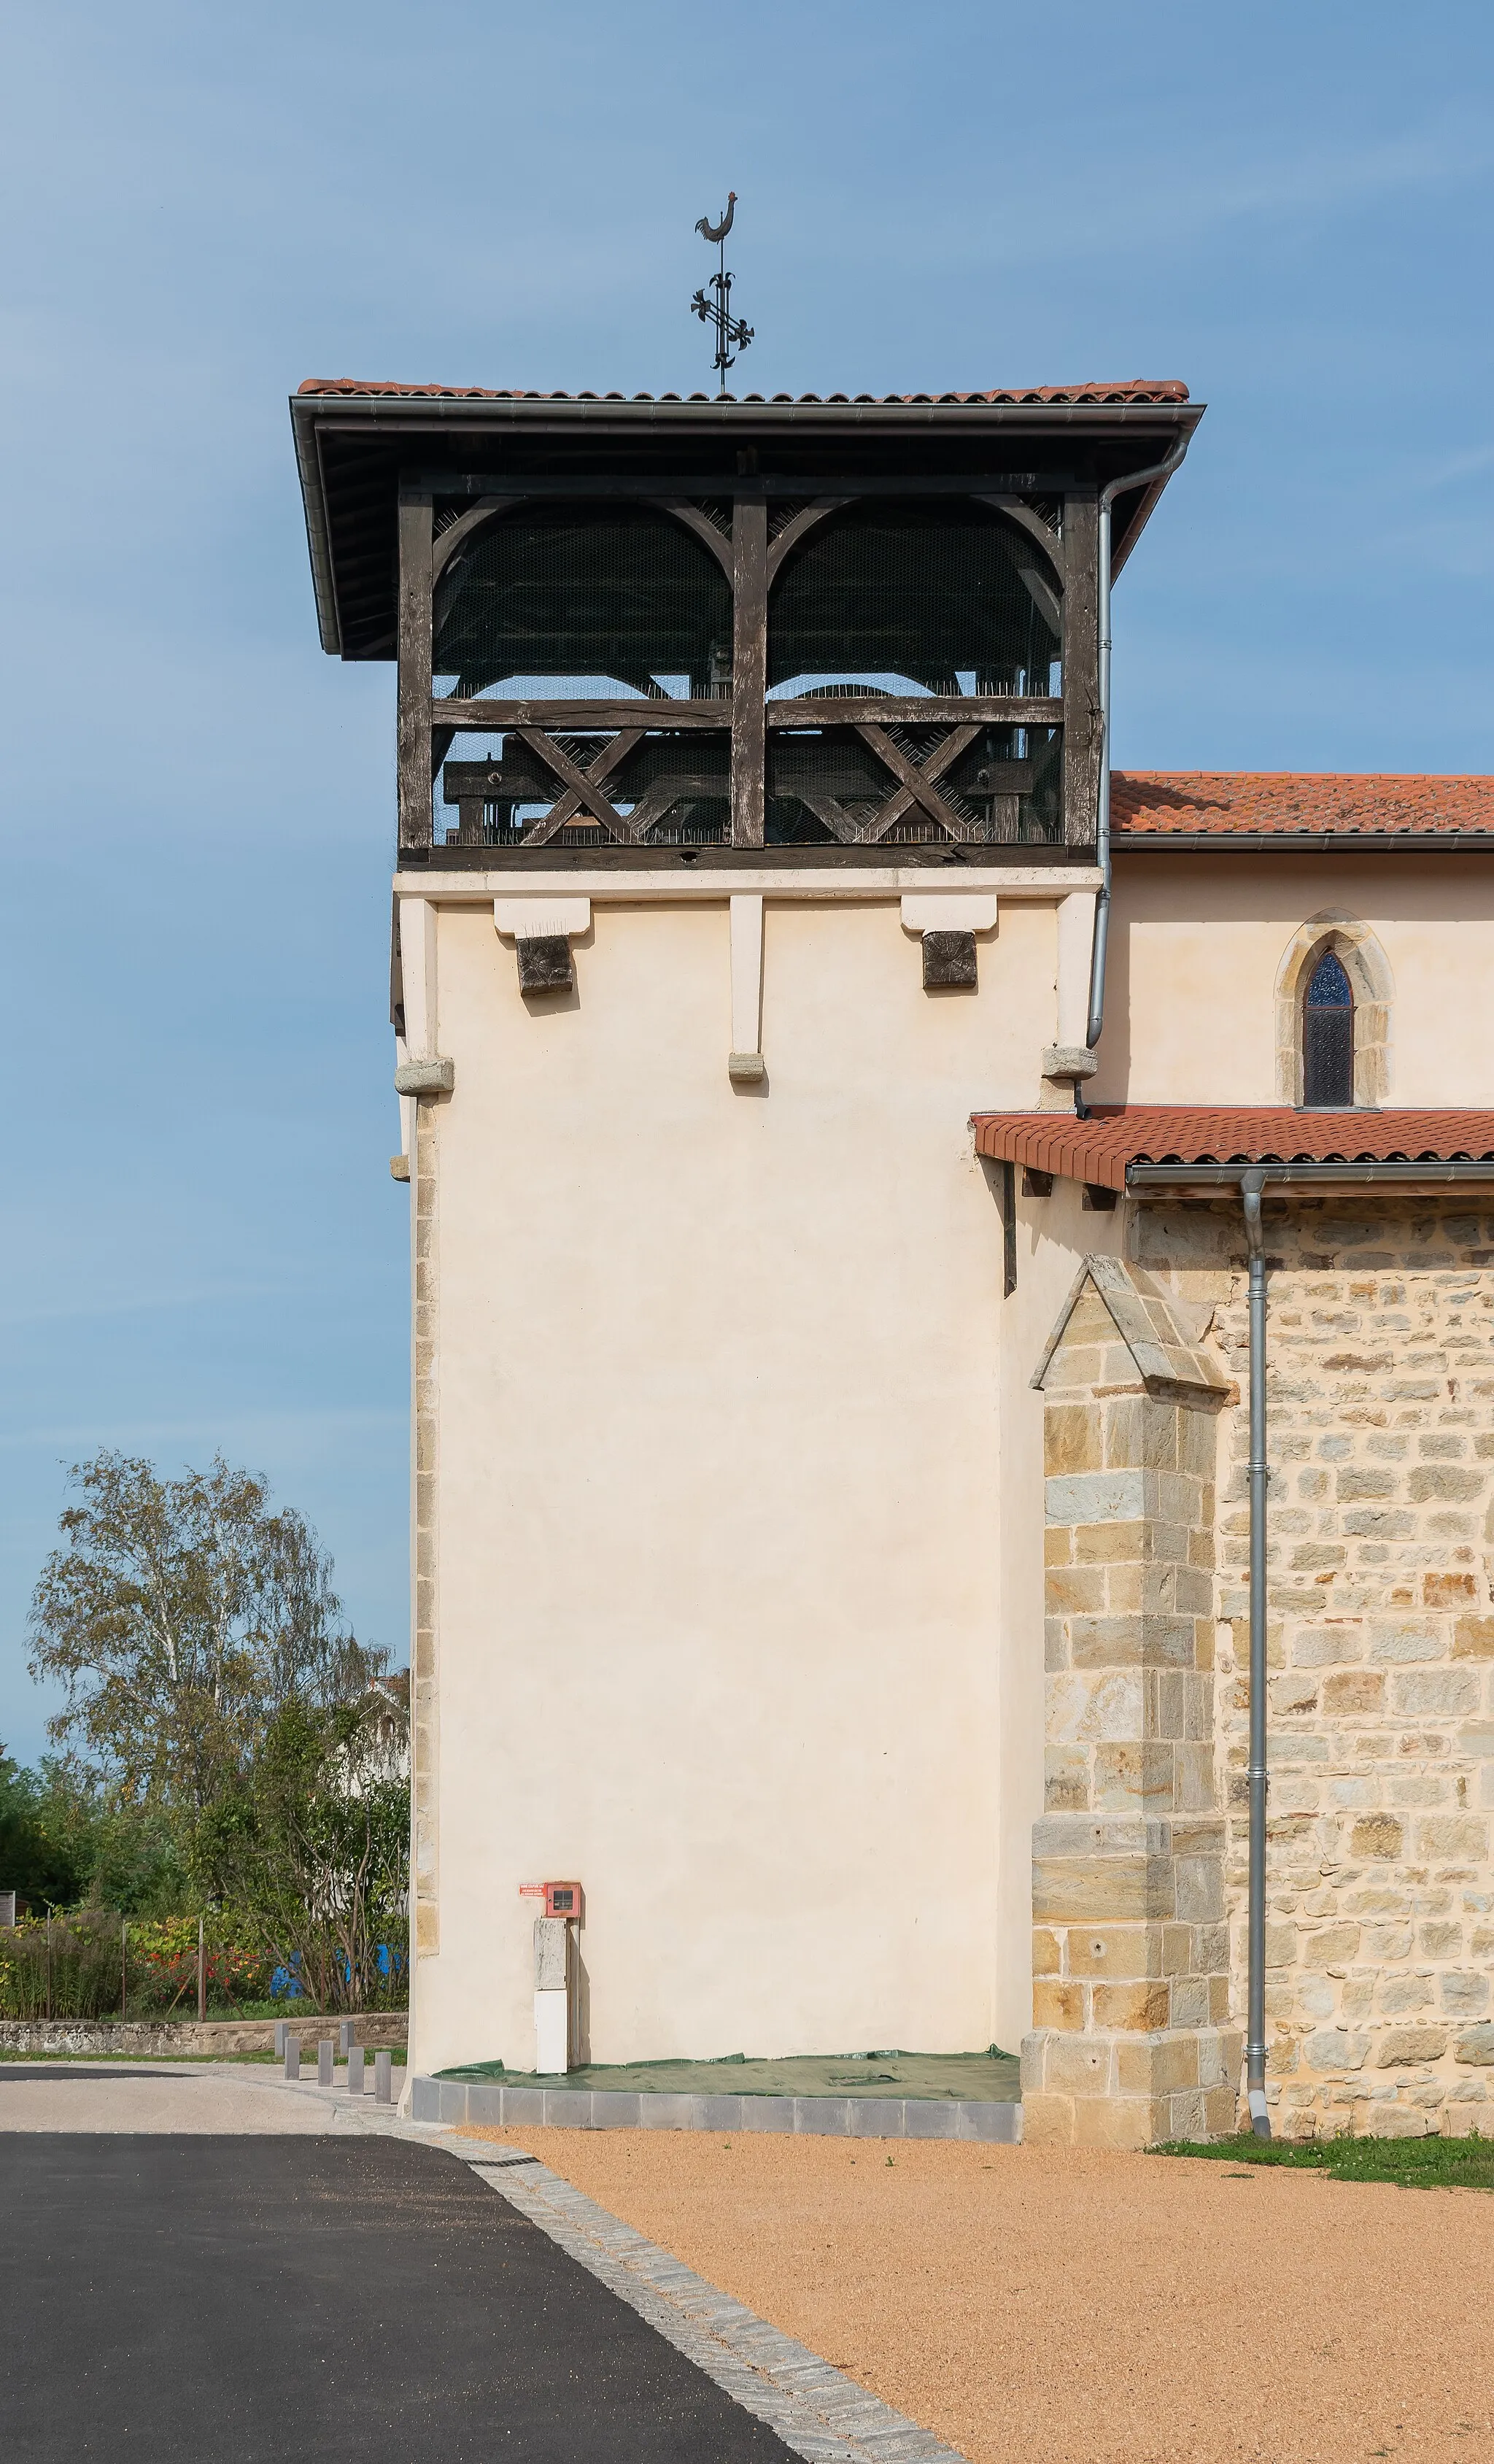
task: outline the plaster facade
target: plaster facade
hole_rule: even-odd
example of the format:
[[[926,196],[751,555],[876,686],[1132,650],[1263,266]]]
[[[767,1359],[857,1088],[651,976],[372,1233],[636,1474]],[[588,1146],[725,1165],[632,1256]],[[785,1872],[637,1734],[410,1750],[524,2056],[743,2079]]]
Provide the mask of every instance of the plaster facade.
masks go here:
[[[417,1523],[437,1536],[417,1573],[415,2066],[533,2058],[532,1907],[520,1886],[563,1873],[582,1881],[579,2050],[595,2060],[908,2045],[953,2052],[1013,2039],[1026,2022],[1028,1907],[1000,1869],[1001,1793],[1024,1874],[1041,1766],[1002,1744],[1001,1222],[998,1178],[973,1157],[967,1116],[982,1101],[1037,1102],[1042,1049],[1059,1037],[1062,900],[1092,897],[1087,876],[991,900],[975,993],[928,993],[895,878],[881,896],[767,898],[762,925],[761,1081],[736,1082],[732,911],[727,898],[599,900],[572,944],[572,987],[527,999],[491,896],[435,904],[417,884],[401,927],[418,959],[405,989],[408,1048],[450,1061],[453,1091],[421,1098],[413,1181],[418,1235]],[[1031,1695],[1019,1655],[1011,1698]]]

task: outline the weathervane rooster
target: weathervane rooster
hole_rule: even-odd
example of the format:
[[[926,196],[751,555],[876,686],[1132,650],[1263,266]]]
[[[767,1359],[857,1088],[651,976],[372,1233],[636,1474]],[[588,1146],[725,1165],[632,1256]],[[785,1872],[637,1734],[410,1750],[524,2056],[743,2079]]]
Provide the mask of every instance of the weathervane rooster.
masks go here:
[[[714,300],[708,297],[705,286],[695,292],[691,305],[701,321],[714,326],[716,347],[713,365],[720,376],[719,398],[727,398],[726,373],[754,338],[754,330],[729,312],[733,276],[725,267],[725,240],[733,226],[736,194],[730,191],[723,217],[714,225],[705,215],[696,222],[695,229],[711,245],[720,246],[720,260],[717,273],[711,278],[710,289],[715,294]]]

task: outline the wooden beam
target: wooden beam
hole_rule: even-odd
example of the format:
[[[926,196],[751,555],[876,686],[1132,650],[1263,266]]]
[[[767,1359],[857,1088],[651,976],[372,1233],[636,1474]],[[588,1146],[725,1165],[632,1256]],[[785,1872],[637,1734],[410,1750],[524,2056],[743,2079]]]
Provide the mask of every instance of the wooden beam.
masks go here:
[[[608,774],[622,762],[641,739],[643,730],[625,731],[601,749],[584,774],[589,795],[595,796]],[[546,844],[582,809],[583,799],[581,790],[572,785],[556,803],[550,812],[525,831],[525,845]],[[604,819],[608,817],[630,836],[632,816],[624,818],[608,804]],[[525,737],[532,750],[539,750],[533,739]],[[552,757],[541,752],[539,759],[548,760]]]
[[[932,788],[981,732],[976,725],[953,729],[943,742],[934,748],[918,771],[919,779]],[[893,827],[915,803],[932,811],[912,784],[904,784],[886,802],[861,833],[865,843],[875,843]],[[932,818],[940,819],[950,809],[942,806]],[[951,822],[958,819],[951,813]],[[879,758],[884,758],[878,745]]]
[[[862,724],[857,732],[910,793],[910,798],[932,819],[946,828],[955,841],[964,841],[969,835],[970,825],[946,804],[933,782],[880,726]],[[874,817],[873,828],[882,816]]]
[[[481,495],[516,491],[534,496],[735,499],[741,488],[742,473],[736,472],[657,473],[637,476],[600,472],[571,474],[508,472],[464,473],[421,468],[405,474],[403,483],[437,496]],[[990,470],[945,473],[877,474],[776,472],[753,474],[754,492],[773,497],[816,498],[830,485],[846,496],[1020,495],[1023,493],[1061,495],[1077,481],[1072,465],[1042,472]]]
[[[981,725],[1051,726],[1063,723],[1066,703],[1059,698],[1000,696],[906,697],[848,695],[841,697],[769,700],[765,715],[769,730],[859,726],[866,722],[916,726],[977,724]]]
[[[1096,570],[1099,506],[1092,489],[1066,497],[1065,521],[1068,569],[1063,647],[1063,792],[1064,834],[1066,845],[1093,845],[1096,836],[1100,747]]]
[[[733,717],[731,781],[731,843],[737,847],[760,847],[765,841],[765,705],[767,652],[767,509],[764,497],[737,496],[735,507],[733,534],[734,564]]]
[[[1047,524],[1034,509],[1012,495],[982,492],[975,500],[1003,514],[1025,532],[1043,553],[1063,584],[1066,574],[1066,540],[1055,536]]]
[[[722,533],[698,505],[671,496],[660,496],[648,500],[691,530],[702,542],[721,566],[730,583],[734,575],[734,548],[731,537]]]
[[[690,700],[640,696],[623,700],[540,701],[501,701],[496,699],[443,697],[431,704],[431,717],[435,725],[456,730],[499,734],[530,728],[607,734],[641,725],[652,732],[713,730],[726,733],[732,724],[732,698]]]
[[[588,777],[543,731],[537,727],[517,730],[523,741],[566,787],[575,790],[578,807],[584,810],[604,825],[616,831],[620,839],[626,842],[630,835],[627,823]]]
[[[431,586],[432,512],[430,495],[402,490],[398,514],[399,563],[398,606],[397,758],[398,834],[401,847],[429,847],[432,838]]]
[[[438,580],[446,564],[472,532],[494,515],[511,509],[523,499],[514,495],[488,495],[446,527],[434,540],[432,555],[432,583]]]
[[[794,515],[770,543],[767,552],[767,577],[770,589],[786,554],[811,530],[816,527],[831,513],[850,500],[846,495],[818,497]]]

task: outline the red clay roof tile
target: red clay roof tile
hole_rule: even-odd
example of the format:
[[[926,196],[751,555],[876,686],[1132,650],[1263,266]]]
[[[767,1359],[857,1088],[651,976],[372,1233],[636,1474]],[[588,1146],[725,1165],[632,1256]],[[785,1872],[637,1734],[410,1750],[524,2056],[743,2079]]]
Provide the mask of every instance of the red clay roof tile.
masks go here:
[[[730,402],[792,404],[859,404],[885,407],[920,405],[1067,405],[1072,404],[1138,405],[1188,402],[1188,385],[1179,380],[1152,381],[1136,380],[1114,383],[1086,382],[1072,385],[1002,388],[982,392],[949,392],[886,396],[828,394],[724,397]],[[344,379],[309,379],[297,388],[300,395],[342,395],[411,398],[430,397],[500,401],[632,401],[642,403],[711,402],[719,398],[709,394],[633,394],[506,389]]]
[[[1229,1163],[1395,1160],[1413,1161],[1494,1160],[1494,1111],[1414,1110],[1315,1113],[1284,1107],[1206,1108],[1143,1105],[1094,1108],[1086,1118],[1067,1113],[993,1112],[973,1115],[977,1154],[1100,1187],[1123,1190],[1128,1166],[1134,1163]]]
[[[1116,842],[1175,836],[1263,837],[1291,835],[1395,836],[1494,834],[1494,778],[1483,776],[1115,772],[1111,783],[1112,831]]]

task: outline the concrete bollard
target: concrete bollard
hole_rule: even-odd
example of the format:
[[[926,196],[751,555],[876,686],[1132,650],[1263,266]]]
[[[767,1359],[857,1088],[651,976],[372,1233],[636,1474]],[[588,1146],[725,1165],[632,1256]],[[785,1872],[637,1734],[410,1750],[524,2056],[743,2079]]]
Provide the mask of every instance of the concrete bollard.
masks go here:
[[[319,2040],[318,2051],[318,2084],[322,2087],[332,2087],[334,2078],[335,2047],[332,2039]]]
[[[361,2097],[364,2092],[364,2049],[351,2043],[347,2050],[347,2088],[350,2095]]]
[[[392,2052],[388,2050],[375,2051],[374,2068],[375,2074],[375,2096],[377,2101],[386,2104],[393,2102],[392,2066]]]
[[[298,2080],[300,2074],[300,2041],[287,2031],[283,2047],[284,2078],[291,2081]]]
[[[274,2050],[276,2057],[283,2059],[290,2037],[290,2026],[288,2021],[282,2019],[275,2023]]]
[[[340,2023],[339,2039],[339,2049],[341,2056],[345,2057],[353,2048],[356,2023],[353,2019],[344,2019]]]

